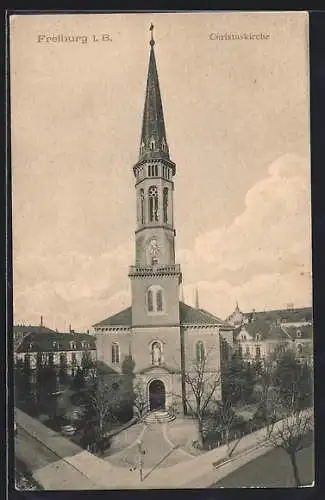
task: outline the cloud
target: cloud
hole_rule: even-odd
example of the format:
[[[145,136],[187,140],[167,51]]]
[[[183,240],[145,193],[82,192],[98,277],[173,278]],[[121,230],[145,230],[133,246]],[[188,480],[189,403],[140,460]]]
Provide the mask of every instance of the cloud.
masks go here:
[[[216,228],[197,237],[193,249],[183,249],[178,252],[178,259],[185,264],[187,272],[191,273],[197,267],[209,266],[219,273],[223,271],[242,271],[251,266],[262,267],[266,270],[282,268],[285,263],[285,272],[302,266],[306,270],[310,270],[311,254],[310,190],[309,167],[308,161],[297,156],[288,154],[281,157],[271,164],[268,170],[268,176],[254,185],[246,194],[244,211],[231,222],[229,226]]]
[[[131,240],[96,258],[75,252],[62,253],[55,256],[44,257],[36,256],[21,256],[14,260],[14,312],[15,322],[38,322],[41,314],[45,314],[47,325],[66,330],[70,322],[75,324],[76,328],[88,329],[92,323],[100,320],[106,315],[115,312],[122,304],[126,307],[129,302],[129,295],[127,291],[128,280],[127,275],[128,266],[132,260],[132,244]]]
[[[245,308],[258,308],[285,307],[288,302],[303,305],[311,303],[311,228],[310,205],[310,182],[309,161],[290,153],[279,158],[269,166],[267,177],[256,183],[246,194],[244,211],[233,220],[228,226],[216,228],[197,237],[192,249],[181,249],[177,254],[177,259],[182,265],[185,281],[193,283],[187,287],[190,303],[193,302],[193,286],[199,285],[204,305],[219,315],[227,314],[236,300],[240,300]]]
[[[311,304],[312,288],[310,275],[295,270],[286,274],[274,273],[257,275],[239,285],[233,285],[226,281],[201,281],[197,283],[184,286],[184,297],[186,302],[194,305],[194,290],[197,286],[199,290],[199,298],[200,306],[212,312],[218,316],[224,318],[232,312],[237,300],[243,311],[260,310],[266,310],[280,308],[285,308],[290,304],[294,304],[295,307],[302,307]]]
[[[194,286],[199,285],[201,305],[223,318],[230,313],[237,299],[243,309],[258,309],[284,307],[289,303],[302,306],[311,303],[311,238],[309,162],[293,154],[282,156],[269,166],[267,177],[256,183],[246,194],[244,211],[227,226],[218,227],[197,237],[192,248],[178,250],[177,261],[181,263],[185,281],[184,292],[187,302],[194,303]],[[131,238],[124,243],[96,257],[80,252],[69,252],[46,256],[18,253],[14,259],[14,312],[15,322],[38,322],[40,315],[44,313],[47,325],[66,330],[70,322],[78,329],[88,329],[92,324],[129,305],[130,299],[127,271],[133,260],[133,242]]]

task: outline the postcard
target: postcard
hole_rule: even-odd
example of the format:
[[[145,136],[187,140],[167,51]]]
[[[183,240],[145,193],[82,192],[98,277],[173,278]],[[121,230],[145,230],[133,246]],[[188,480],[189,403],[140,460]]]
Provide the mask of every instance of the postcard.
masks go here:
[[[13,329],[15,413],[14,430],[17,490],[72,490],[301,487],[314,485],[313,350],[309,102],[309,21],[307,12],[242,12],[82,13],[32,14],[27,12],[10,16],[10,97],[13,269]]]

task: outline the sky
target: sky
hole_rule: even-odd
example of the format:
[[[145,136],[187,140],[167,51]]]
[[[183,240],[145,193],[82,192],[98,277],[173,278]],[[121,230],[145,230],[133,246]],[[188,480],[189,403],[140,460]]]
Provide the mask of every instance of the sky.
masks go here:
[[[209,13],[46,15],[12,16],[10,29],[11,69],[11,111],[14,314],[14,324],[39,324],[41,314],[47,326],[66,332],[70,323],[75,330],[91,330],[91,325],[131,304],[128,266],[134,264],[135,192],[132,168],[138,158],[149,53],[149,23],[154,22],[155,49],[170,155],[177,166],[174,196],[177,262],[182,265],[184,301],[194,306],[196,286],[199,290],[200,306],[223,318],[233,311],[236,300],[243,311],[312,305],[311,253],[308,67],[308,19],[305,13]],[[268,34],[264,40],[216,40],[217,36],[227,33]],[[87,42],[44,41],[46,36],[87,36]],[[102,34],[109,35],[110,40],[101,41]]]

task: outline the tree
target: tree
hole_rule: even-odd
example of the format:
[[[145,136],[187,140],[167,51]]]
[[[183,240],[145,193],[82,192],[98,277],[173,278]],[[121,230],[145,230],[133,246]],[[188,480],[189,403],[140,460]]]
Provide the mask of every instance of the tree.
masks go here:
[[[94,371],[96,372],[97,366],[96,368],[96,363],[92,358],[91,354],[89,350],[85,350],[82,354],[81,365],[84,377],[86,378],[90,377],[90,379],[93,379]]]
[[[14,370],[15,397],[16,402],[14,403],[18,404],[22,402],[30,401],[32,398],[31,375],[31,370],[28,355],[23,359],[17,359],[15,363]]]
[[[65,386],[67,384],[68,378],[68,373],[67,358],[65,353],[61,353],[60,356],[59,378],[60,385],[61,384]]]
[[[149,410],[148,399],[146,394],[146,390],[144,384],[139,381],[137,381],[134,386],[134,387],[133,391],[134,395],[133,405],[138,418],[140,420],[144,417]]]
[[[220,372],[218,372],[209,366],[208,357],[208,353],[202,353],[202,355],[197,357],[190,365],[188,369],[184,371],[184,379],[186,386],[185,402],[188,407],[197,420],[198,428],[198,436],[199,446],[202,447],[204,439],[204,420],[212,411],[216,404],[217,398],[217,391],[220,387],[221,381]]]
[[[72,382],[73,387],[78,390],[84,388],[85,384],[85,379],[84,374],[81,368],[79,367],[78,366],[76,373]]]
[[[287,413],[282,420],[273,424],[267,431],[267,440],[275,447],[280,447],[289,455],[292,466],[296,486],[300,486],[301,482],[296,457],[297,452],[304,448],[306,441],[313,429],[313,413],[310,408],[304,409],[298,409],[292,406],[291,411],[287,408]]]
[[[121,411],[121,399],[118,392],[113,390],[105,381],[105,376],[98,375],[97,382],[88,393],[88,401],[86,405],[87,419],[94,424],[95,438],[99,451],[103,452],[105,445],[105,436],[108,430],[108,424],[112,424],[118,420],[118,416]]]
[[[233,405],[239,403],[244,403],[249,401],[253,392],[256,381],[256,374],[253,368],[245,363],[238,357],[234,356],[224,369],[222,375],[222,396],[224,401],[232,400],[231,401]]]
[[[289,409],[305,408],[311,405],[312,401],[312,372],[310,368],[307,364],[300,364],[295,357],[294,353],[290,350],[285,350],[280,355],[276,363],[273,377],[274,381],[274,385],[277,389],[278,395],[281,400],[283,406]]]
[[[231,397],[227,399],[222,401],[218,403],[218,408],[215,416],[216,428],[219,432],[222,439],[225,439],[227,446],[227,455],[230,457],[234,448],[231,451],[230,446],[230,433],[236,414],[233,408]]]

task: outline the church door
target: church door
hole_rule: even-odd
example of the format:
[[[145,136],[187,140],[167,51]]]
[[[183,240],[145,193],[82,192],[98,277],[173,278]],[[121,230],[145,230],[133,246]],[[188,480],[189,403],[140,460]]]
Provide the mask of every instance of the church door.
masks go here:
[[[149,388],[149,393],[150,411],[159,410],[163,410],[165,409],[165,405],[166,395],[165,386],[163,382],[159,380],[154,380],[150,383]]]

